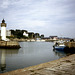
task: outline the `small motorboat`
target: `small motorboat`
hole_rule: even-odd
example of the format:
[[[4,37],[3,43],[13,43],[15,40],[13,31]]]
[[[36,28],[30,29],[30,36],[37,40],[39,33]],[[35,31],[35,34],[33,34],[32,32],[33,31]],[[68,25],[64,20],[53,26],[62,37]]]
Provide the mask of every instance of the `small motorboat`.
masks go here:
[[[57,41],[59,42],[55,42],[54,47],[53,45],[54,50],[64,50],[64,49],[66,46],[65,47],[64,42]]]
[[[57,50],[64,50],[65,46],[66,45],[60,45],[58,46],[54,46],[54,49]]]

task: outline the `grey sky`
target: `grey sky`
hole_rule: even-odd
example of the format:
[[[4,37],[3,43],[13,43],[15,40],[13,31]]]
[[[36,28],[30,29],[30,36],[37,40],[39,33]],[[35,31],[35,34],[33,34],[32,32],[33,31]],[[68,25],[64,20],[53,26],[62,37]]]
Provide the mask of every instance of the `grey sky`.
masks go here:
[[[7,25],[7,29],[23,29],[33,32],[39,32],[41,34],[45,34],[45,36],[55,35],[59,36],[63,36],[64,38],[64,36],[69,37],[75,37],[75,30],[74,32],[75,28],[75,0],[0,0],[0,23],[4,17],[5,21],[6,20]]]

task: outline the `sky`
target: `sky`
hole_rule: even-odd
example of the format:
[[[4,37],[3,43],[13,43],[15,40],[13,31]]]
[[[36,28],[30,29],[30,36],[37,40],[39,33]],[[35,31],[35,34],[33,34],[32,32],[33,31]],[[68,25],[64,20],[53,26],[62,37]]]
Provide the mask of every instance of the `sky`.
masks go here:
[[[4,17],[6,24],[7,22],[7,30],[13,29],[16,30],[14,29],[27,30],[29,32],[40,33],[40,35],[43,34],[47,37],[48,36],[53,36],[66,37],[70,37],[75,38],[75,0],[0,0],[0,24],[2,20]]]

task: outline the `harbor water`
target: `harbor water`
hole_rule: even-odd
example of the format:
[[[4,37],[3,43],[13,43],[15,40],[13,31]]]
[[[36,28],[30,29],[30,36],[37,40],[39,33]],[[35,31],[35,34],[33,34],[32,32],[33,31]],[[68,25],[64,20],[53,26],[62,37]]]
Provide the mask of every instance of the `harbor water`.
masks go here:
[[[21,47],[20,49],[0,49],[0,73],[2,73],[14,70],[23,68],[39,64],[47,62],[58,59],[67,55],[63,52],[58,52],[54,51],[52,45],[53,47],[53,42],[19,42],[19,43]]]

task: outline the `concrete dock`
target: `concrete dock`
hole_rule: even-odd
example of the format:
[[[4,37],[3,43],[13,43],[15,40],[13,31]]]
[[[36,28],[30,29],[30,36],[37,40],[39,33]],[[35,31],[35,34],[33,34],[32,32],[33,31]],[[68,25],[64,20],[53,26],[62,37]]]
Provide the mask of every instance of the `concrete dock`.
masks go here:
[[[13,71],[1,74],[0,75],[75,75],[75,54],[72,55],[68,56],[67,56],[63,58],[49,62],[38,65],[29,67],[28,68],[20,69]]]

